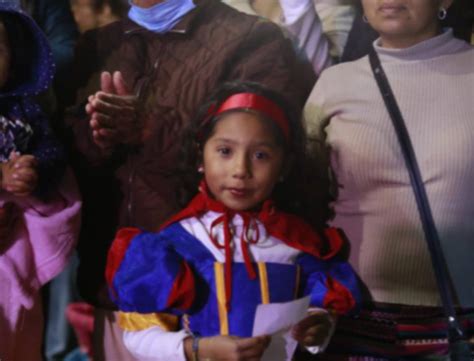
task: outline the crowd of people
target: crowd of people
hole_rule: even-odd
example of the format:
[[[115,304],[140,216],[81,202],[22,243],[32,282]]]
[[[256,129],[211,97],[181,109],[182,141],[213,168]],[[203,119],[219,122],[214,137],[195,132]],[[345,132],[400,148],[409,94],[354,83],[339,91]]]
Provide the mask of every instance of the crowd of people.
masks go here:
[[[469,188],[474,182],[474,8],[472,0],[191,0],[0,0],[0,361],[127,361],[270,360],[265,352],[274,346],[274,334],[253,334],[254,320],[261,305],[308,299],[306,314],[285,329],[298,347],[272,355],[272,360],[450,360],[454,340],[463,344],[466,361],[474,356],[474,282],[465,276],[473,273],[474,208]],[[380,72],[389,85],[404,120],[433,217],[445,265],[434,261],[412,182],[392,120],[387,93],[378,88]],[[446,285],[452,296],[460,330],[458,337],[452,336],[443,289]],[[437,270],[446,265],[449,285],[441,284]]]

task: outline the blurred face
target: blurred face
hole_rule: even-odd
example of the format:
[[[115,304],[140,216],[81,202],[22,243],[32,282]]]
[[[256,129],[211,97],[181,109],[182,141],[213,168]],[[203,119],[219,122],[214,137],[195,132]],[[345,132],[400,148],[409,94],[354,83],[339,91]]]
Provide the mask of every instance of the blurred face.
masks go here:
[[[380,35],[383,47],[408,47],[437,35],[439,28],[437,15],[441,7],[448,8],[451,4],[453,0],[362,0],[365,15],[371,25]]]
[[[93,7],[92,0],[73,0],[71,3],[71,8],[75,21],[78,26],[80,32],[82,33],[88,30],[98,27],[98,16]]]
[[[133,0],[133,4],[139,7],[144,8],[148,8],[160,3],[161,3],[165,0]]]
[[[204,174],[209,190],[216,199],[232,210],[240,211],[249,210],[258,206],[264,201],[269,198],[276,183],[282,173],[284,161],[284,150],[276,141],[271,125],[254,114],[242,112],[235,112],[227,115],[218,121],[211,136],[205,144],[203,154],[203,162]]]
[[[6,29],[3,23],[4,22],[0,22],[0,89],[7,83],[10,71],[11,55],[9,42]]]

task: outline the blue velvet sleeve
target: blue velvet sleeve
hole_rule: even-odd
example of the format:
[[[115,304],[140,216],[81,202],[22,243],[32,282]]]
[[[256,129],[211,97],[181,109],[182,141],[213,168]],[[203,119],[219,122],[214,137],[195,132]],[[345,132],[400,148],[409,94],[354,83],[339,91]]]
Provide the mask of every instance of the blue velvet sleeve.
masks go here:
[[[146,233],[140,233],[133,238],[124,251],[112,246],[112,251],[118,253],[123,252],[123,256],[119,256],[121,261],[114,273],[110,289],[112,299],[121,311],[145,313],[162,312],[180,315],[186,312],[191,308],[194,301],[194,275],[188,263],[177,253],[164,234]]]
[[[348,262],[336,259],[326,260],[318,259],[308,254],[304,254],[298,257],[297,263],[301,268],[301,288],[303,296],[310,295],[311,298],[310,303],[311,306],[329,309],[339,314],[346,314],[356,311],[361,298],[358,279],[355,272]]]

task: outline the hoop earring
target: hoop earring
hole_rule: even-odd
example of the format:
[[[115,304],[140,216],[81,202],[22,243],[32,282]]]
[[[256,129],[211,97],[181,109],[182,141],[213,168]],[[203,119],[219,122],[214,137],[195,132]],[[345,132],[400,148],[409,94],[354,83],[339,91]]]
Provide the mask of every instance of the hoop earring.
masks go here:
[[[362,16],[363,23],[364,22],[365,23],[369,23],[367,18],[365,14]]]
[[[446,18],[447,14],[447,10],[445,8],[441,7],[438,13],[438,19],[440,20],[444,20]]]

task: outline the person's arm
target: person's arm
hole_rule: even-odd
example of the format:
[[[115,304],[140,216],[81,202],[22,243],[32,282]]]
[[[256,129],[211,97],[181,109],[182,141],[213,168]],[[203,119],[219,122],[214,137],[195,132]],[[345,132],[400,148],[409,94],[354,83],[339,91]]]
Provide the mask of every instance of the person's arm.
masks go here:
[[[282,25],[297,39],[299,47],[303,50],[311,63],[316,74],[319,75],[324,69],[332,64],[332,60],[330,54],[328,41],[323,31],[322,23],[317,14],[314,6],[312,0],[280,0],[283,13]]]
[[[124,343],[127,348],[137,359],[153,361],[187,361],[184,350],[184,340],[190,335],[183,330],[176,332],[168,332],[157,326],[143,330],[137,331],[124,331],[123,336]]]
[[[149,361],[189,361],[194,360],[193,342],[197,344],[197,355],[199,360],[211,360],[215,361],[233,359],[243,360],[252,359],[259,359],[270,342],[270,336],[264,336],[244,338],[230,336],[222,336],[206,337],[200,338],[195,341],[192,335],[183,330],[176,332],[168,332],[157,326],[138,331],[124,331],[123,336],[123,340],[126,347],[137,359]]]

